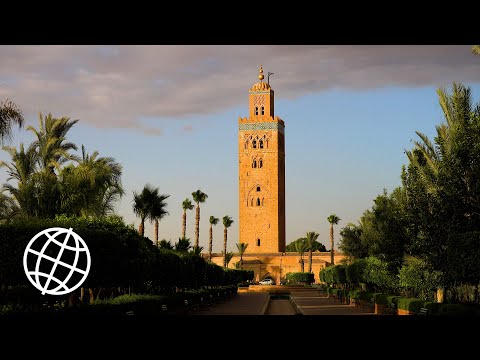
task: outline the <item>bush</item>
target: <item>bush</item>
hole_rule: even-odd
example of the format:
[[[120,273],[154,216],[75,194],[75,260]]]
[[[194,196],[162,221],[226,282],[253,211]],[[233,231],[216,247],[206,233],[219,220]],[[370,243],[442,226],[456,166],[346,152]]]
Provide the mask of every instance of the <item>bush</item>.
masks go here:
[[[447,280],[449,280],[450,284],[459,283],[463,283],[478,284],[480,281],[480,261],[477,260],[480,258],[480,231],[472,231],[474,232],[459,233],[455,233],[448,236],[447,245],[448,249],[447,254],[446,268],[447,274]]]
[[[364,280],[364,275],[366,264],[365,260],[363,259],[356,259],[358,260],[354,260],[351,264],[346,266],[346,282],[350,283],[351,284],[355,284],[362,283]]]
[[[314,275],[313,273],[303,272],[297,272],[295,273],[287,273],[286,276],[287,285],[289,285],[310,284],[314,282]]]
[[[334,284],[343,284],[347,283],[346,272],[346,266],[344,265],[336,265],[332,267]]]
[[[398,281],[395,275],[389,271],[388,263],[385,262],[375,257],[372,256],[365,259],[364,280],[363,282],[373,284],[377,290],[393,290],[398,288]]]
[[[320,270],[319,276],[321,280],[322,281],[328,284],[333,284],[335,283],[334,276],[334,266],[330,266]]]
[[[397,305],[398,309],[407,310],[411,312],[417,313],[419,312],[421,308],[425,307],[425,305],[426,301],[418,298],[413,298],[399,297],[398,300]]]
[[[434,295],[434,292],[440,284],[441,273],[437,271],[434,271],[427,266],[426,263],[418,259],[412,259],[409,263],[401,268],[399,272],[399,285],[402,287],[413,291],[415,296],[424,300],[433,299]]]
[[[392,302],[396,304],[397,304],[399,296],[394,295],[390,295],[382,294],[378,293],[380,294],[375,294],[375,303],[380,305],[389,306]]]
[[[480,316],[480,309],[478,306],[463,304],[439,304],[438,311],[438,315],[445,316],[445,315],[460,316]]]

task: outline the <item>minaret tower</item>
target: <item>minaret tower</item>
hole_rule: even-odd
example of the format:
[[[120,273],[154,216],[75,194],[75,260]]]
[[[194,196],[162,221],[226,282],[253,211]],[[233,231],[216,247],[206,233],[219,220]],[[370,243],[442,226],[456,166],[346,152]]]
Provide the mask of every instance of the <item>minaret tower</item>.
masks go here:
[[[259,82],[253,85],[249,92],[249,117],[238,119],[239,129],[238,141],[239,165],[239,241],[249,244],[246,253],[272,253],[285,251],[285,162],[284,121],[274,114],[274,92],[268,83],[264,82],[263,69],[261,65],[258,76]]]

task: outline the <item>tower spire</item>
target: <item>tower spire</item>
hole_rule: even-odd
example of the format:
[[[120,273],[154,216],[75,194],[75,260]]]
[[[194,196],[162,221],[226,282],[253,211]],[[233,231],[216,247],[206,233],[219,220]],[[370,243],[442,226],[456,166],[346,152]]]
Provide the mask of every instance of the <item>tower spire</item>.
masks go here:
[[[264,78],[263,72],[263,68],[262,65],[260,65],[258,79],[259,77],[259,79],[262,83]]]

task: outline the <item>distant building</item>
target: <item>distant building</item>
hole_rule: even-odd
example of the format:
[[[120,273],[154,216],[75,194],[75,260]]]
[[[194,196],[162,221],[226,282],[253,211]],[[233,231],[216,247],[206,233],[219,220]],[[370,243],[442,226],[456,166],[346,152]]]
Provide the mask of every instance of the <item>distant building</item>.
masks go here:
[[[248,243],[248,248],[243,256],[244,262],[244,269],[254,270],[256,281],[271,277],[278,284],[288,272],[299,272],[301,268],[299,253],[285,252],[286,240],[285,235],[285,125],[284,121],[274,114],[274,92],[269,83],[264,82],[263,69],[261,65],[258,77],[260,81],[252,86],[249,91],[249,117],[238,119],[239,131],[238,135],[239,167],[239,242]],[[330,252],[315,252],[313,254],[312,269],[317,282],[320,269],[330,264]],[[223,254],[213,254],[212,261],[219,265],[223,265]],[[235,255],[229,264],[230,269],[241,259]],[[305,271],[308,271],[308,251],[304,256]],[[339,253],[335,253],[335,262],[345,257]]]

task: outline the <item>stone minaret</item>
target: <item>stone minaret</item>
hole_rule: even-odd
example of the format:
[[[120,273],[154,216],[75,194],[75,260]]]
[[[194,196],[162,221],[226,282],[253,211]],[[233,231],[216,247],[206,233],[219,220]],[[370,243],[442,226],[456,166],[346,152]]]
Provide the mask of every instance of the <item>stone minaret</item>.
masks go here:
[[[268,83],[264,82],[263,68],[260,66],[258,78],[261,81],[253,85],[249,92],[249,117],[238,119],[239,129],[238,143],[239,161],[239,242],[249,243],[246,253],[272,253],[285,251],[285,162],[284,121],[274,114],[274,92]]]

